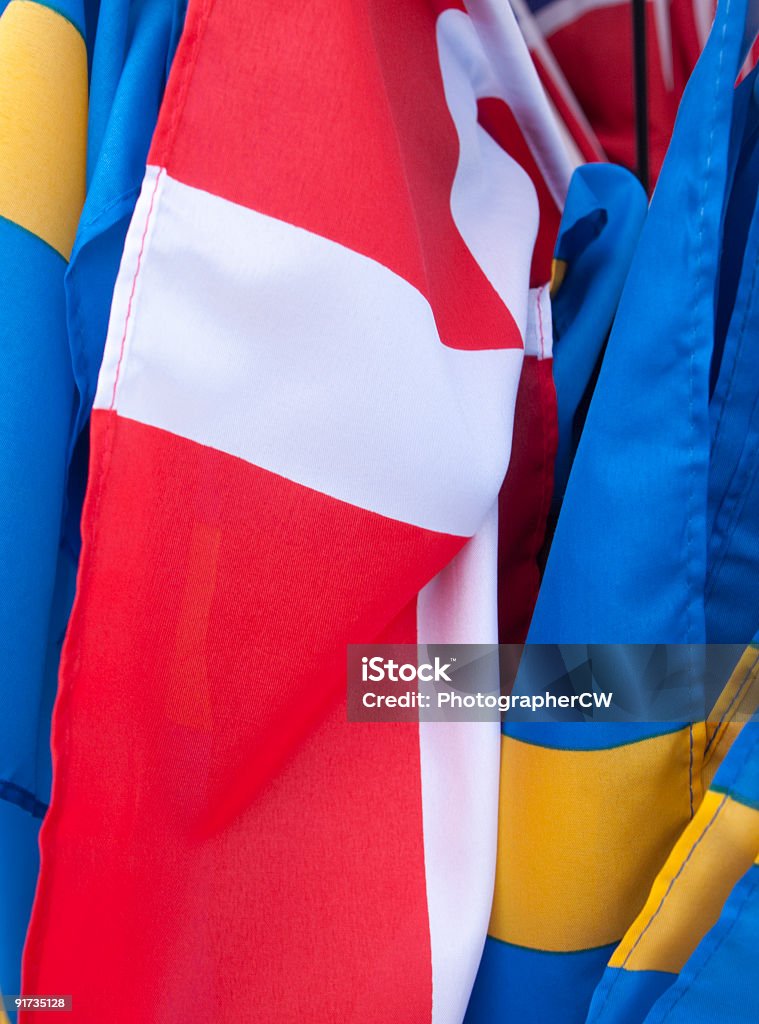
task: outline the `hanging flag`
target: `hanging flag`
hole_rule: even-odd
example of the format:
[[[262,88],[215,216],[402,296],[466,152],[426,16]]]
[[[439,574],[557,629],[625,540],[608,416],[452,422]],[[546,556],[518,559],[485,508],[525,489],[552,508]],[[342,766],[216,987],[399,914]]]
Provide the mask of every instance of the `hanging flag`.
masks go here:
[[[560,69],[608,159],[632,169],[636,167],[632,18],[629,0],[527,0],[537,30]],[[709,33],[714,11],[714,0],[646,0],[645,7],[649,150],[652,181],[656,179],[671,137],[678,105],[684,88]]]
[[[729,390],[719,444],[713,444],[719,412],[710,388],[723,261],[724,213],[733,180],[735,127],[747,92],[733,88],[755,23],[749,2],[731,0],[720,6],[714,28],[683,97],[675,132],[627,277],[567,487],[528,638],[536,643],[682,645],[682,657],[700,658],[708,641],[743,643],[756,634],[756,519],[742,503],[752,499],[757,448],[744,440],[754,432],[754,398],[737,382]],[[715,765],[710,723],[685,706],[681,721],[577,724],[511,724],[504,727],[498,864],[489,938],[469,1009],[468,1024],[480,1024],[511,1012],[524,1024],[561,1020],[563,1024],[583,1024],[607,964],[622,966],[617,949],[643,908],[680,835],[699,814]],[[746,365],[740,352],[742,329],[754,317],[752,294],[753,240],[744,249],[749,256],[726,338],[720,375]],[[714,635],[709,600],[727,581],[745,587],[747,608]],[[729,515],[735,530],[726,538],[712,524]],[[732,729],[720,745],[721,757],[736,735]],[[725,553],[726,563],[713,558],[715,549]]]
[[[11,0],[0,13],[0,352],[0,667],[0,939],[0,990],[19,992],[20,956],[36,879],[38,825],[49,795],[50,759],[47,728],[55,687],[58,658],[73,581],[73,558],[61,540],[68,439],[74,404],[74,386],[66,329],[64,278],[84,197],[87,100],[87,57],[84,39],[84,14],[80,0],[67,0],[51,5],[24,0]]]
[[[553,241],[538,234],[548,195],[557,224],[572,167],[512,12],[501,4],[410,1],[401,10],[378,1],[296,4],[191,1],[123,256],[92,420],[92,449],[77,600],[66,642],[54,727],[55,793],[42,832],[42,871],[25,957],[24,990],[71,992],[79,1021],[236,1021],[247,1012],[271,1022],[461,1022],[484,941],[494,874],[499,735],[497,724],[362,725],[345,721],[346,642],[496,640],[497,497],[508,463],[515,399],[528,329],[544,279],[532,282],[533,250],[550,259]],[[540,191],[522,164],[525,148],[539,173]]]

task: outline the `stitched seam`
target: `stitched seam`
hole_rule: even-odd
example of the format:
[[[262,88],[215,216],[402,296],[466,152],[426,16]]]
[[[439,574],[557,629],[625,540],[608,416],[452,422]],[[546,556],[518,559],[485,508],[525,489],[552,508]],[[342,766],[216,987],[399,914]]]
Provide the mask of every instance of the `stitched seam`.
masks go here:
[[[80,222],[80,229],[85,228],[93,227],[107,214],[126,200],[131,199],[134,195],[139,194],[139,185],[130,188],[117,196],[95,212],[92,216],[87,219]]]
[[[728,800],[731,796],[730,792],[726,791],[711,818],[693,844],[688,854],[675,875],[671,880],[656,910],[626,956],[621,966],[620,973],[615,976],[607,991],[606,996],[599,1010],[599,1015],[606,1006],[613,990],[629,960],[646,933],[662,909],[676,882],[679,878],[696,850],[723,810]],[[741,771],[759,744],[759,734],[753,742],[748,744],[735,768],[736,777],[740,776]]]
[[[736,908],[735,917],[699,967],[695,970],[692,978],[684,984],[683,988],[661,1018],[661,1022],[670,1018],[675,1008],[679,1003],[691,990],[697,979],[730,935],[737,924],[744,908],[750,897],[756,892],[759,880],[748,886],[743,898]]]
[[[759,464],[755,458],[753,463],[748,459],[748,468],[744,457],[747,447],[748,434],[737,463],[732,473],[714,520],[714,525],[723,508],[727,506],[725,531],[720,548],[719,557],[714,563],[705,587],[705,597],[709,597],[715,588],[721,569],[727,557],[729,542],[737,528],[737,520],[747,500],[750,487],[756,475]],[[754,420],[759,397],[756,397],[749,418],[750,425]],[[748,478],[738,485],[734,486],[736,478],[740,473]]]
[[[28,789],[8,780],[0,779],[0,799],[13,804],[37,818],[43,818],[47,809],[47,804],[40,800]]]
[[[731,363],[730,372],[727,385],[721,396],[718,417],[715,425],[712,446],[712,453],[716,446],[720,429],[725,411],[733,390],[739,358],[745,337],[745,332],[752,300],[759,270],[759,261],[755,261],[753,268],[749,290],[745,303],[739,331],[736,341],[734,357]]]
[[[704,765],[706,765],[714,754],[719,743],[717,737],[723,725],[725,726],[725,730],[736,714],[730,714],[734,707],[736,713],[738,708],[734,706],[744,692],[747,682],[753,678],[759,659],[759,653],[746,671],[744,677],[734,695],[717,724],[715,730],[707,744],[704,751]],[[724,730],[722,734],[724,737]]]
[[[725,51],[725,41],[731,4],[731,0],[727,0],[720,38],[718,64],[711,113],[711,125],[707,145],[707,156],[704,174],[699,217],[698,244],[696,254],[696,277],[701,277],[706,200],[713,157],[714,141],[717,121],[716,109],[722,82]],[[694,382],[695,354],[698,330],[697,308],[699,304],[694,304],[691,332],[692,341],[689,362],[689,415],[690,435],[689,458],[689,481],[686,546],[688,567],[695,565],[692,557],[693,541],[693,520],[695,501],[695,467],[694,462],[696,425],[694,415]],[[695,569],[690,569],[690,592],[686,614],[686,634],[689,641],[693,638],[695,629],[694,604],[690,594],[703,589],[693,575]]]
[[[620,967],[619,972],[615,976],[607,991],[603,1002],[599,1010],[599,1018],[608,1003],[618,981],[632,956],[660,913],[673,889],[692,857],[695,851],[703,840],[725,806],[729,796],[725,795],[720,802],[709,821],[694,842],[680,867],[669,883],[657,907],[640,933],[635,942],[626,955]]]
[[[641,942],[661,912],[675,885],[679,880],[696,851],[718,818],[727,803],[728,796],[724,795],[708,822],[699,834],[676,873],[670,881],[657,907],[626,956],[621,966],[624,969]]]
[[[736,781],[739,781],[745,765],[759,747],[759,723],[750,723],[747,727],[754,729],[753,737],[746,745],[746,749],[742,752],[739,760],[733,754],[733,781],[726,785],[711,785],[711,791],[721,792],[742,803],[748,803],[741,795],[734,795]],[[747,733],[743,731],[742,738],[746,737]]]
[[[156,177],[142,234],[134,273],[131,286],[120,344],[120,349],[115,373],[109,412],[115,409],[117,389],[124,357],[129,324],[131,319],[134,299],[142,262],[148,232],[152,219],[156,195],[161,178],[164,172],[162,167]]]

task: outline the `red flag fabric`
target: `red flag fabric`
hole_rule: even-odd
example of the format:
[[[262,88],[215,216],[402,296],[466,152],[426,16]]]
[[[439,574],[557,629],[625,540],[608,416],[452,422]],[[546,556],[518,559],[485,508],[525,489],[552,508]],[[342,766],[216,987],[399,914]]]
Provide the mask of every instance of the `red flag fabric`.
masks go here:
[[[509,459],[515,400],[530,323],[535,324],[572,161],[512,13],[500,4],[370,0],[280,4],[265,0],[191,0],[116,287],[95,409],[78,594],[65,648],[54,725],[54,792],[42,835],[42,872],[24,959],[25,992],[73,992],[80,1022],[383,1022],[461,1022],[486,934],[495,861],[499,724],[355,724],[345,720],[345,647],[348,642],[488,642],[496,640],[497,499]]]

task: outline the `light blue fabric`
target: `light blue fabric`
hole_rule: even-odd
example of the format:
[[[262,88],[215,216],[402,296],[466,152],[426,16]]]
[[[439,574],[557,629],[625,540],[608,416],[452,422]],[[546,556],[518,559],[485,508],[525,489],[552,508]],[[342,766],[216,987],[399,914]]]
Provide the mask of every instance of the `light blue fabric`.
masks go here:
[[[69,265],[44,242],[7,221],[0,220],[0,623],[0,797],[33,816],[26,825],[3,807],[4,848],[0,857],[0,905],[5,916],[0,935],[0,986],[18,993],[20,956],[36,877],[36,832],[49,798],[51,781],[50,724],[61,648],[74,593],[81,506],[85,487],[87,458],[86,427],[103,351],[111,300],[127,227],[135,204],[167,76],[184,19],[184,0],[104,0],[99,10],[97,0],[64,0],[49,3],[96,40],[91,76],[87,198]]]
[[[743,1016],[752,1001],[747,996],[746,987],[755,988],[755,966],[745,975],[748,962],[743,954],[713,964],[713,957],[740,920],[738,932],[754,953],[759,946],[759,898],[756,893],[757,879],[747,882],[745,877],[732,892],[722,912],[719,923],[706,935],[680,974],[607,968],[593,998],[586,1024],[640,1024],[662,1020],[677,1006],[682,1006],[678,1013],[694,1013],[694,1008],[685,994],[693,989],[696,978],[699,997],[713,1016],[677,1016],[676,1020],[715,1021],[756,1021],[759,1017]],[[755,720],[744,726],[718,771],[711,788],[759,810],[759,723]],[[735,1017],[728,1010],[729,1005],[739,1011]],[[748,875],[753,875],[758,869],[753,867]]]
[[[91,407],[104,344],[112,293],[128,222],[135,203],[182,13],[181,0],[139,0],[131,6],[121,0],[121,9],[129,8],[129,27],[120,62],[112,58],[108,66],[111,78],[118,78],[99,148],[82,219],[69,265],[45,243],[9,222],[0,221],[0,290],[0,539],[0,665],[0,794],[40,817],[48,800],[50,787],[49,710],[55,690],[58,655],[72,597],[83,479],[67,480],[70,455]],[[93,71],[93,104],[98,93],[108,91],[103,75]],[[110,5],[98,30],[108,34],[107,16],[117,17],[116,5]],[[67,507],[65,544],[61,545],[63,509]],[[86,459],[73,462],[80,475]]]
[[[736,104],[746,136],[735,141],[737,166],[727,209],[720,288],[724,335],[710,412],[712,449],[709,485],[709,541],[706,589],[706,624],[708,640],[716,642],[731,641],[752,634],[759,623],[759,480],[759,348],[759,294],[756,275],[759,267],[759,207],[755,204],[759,182],[759,105],[754,97],[754,82],[759,80],[755,72],[736,92]],[[731,301],[729,316],[723,309]]]
[[[685,90],[672,140],[621,299],[565,497],[529,637],[540,642],[654,643],[703,642],[707,639],[704,595],[707,575],[707,503],[710,469],[710,377],[725,193],[728,185],[733,87],[741,59],[745,2],[735,0],[721,5],[716,26]],[[757,625],[745,636],[730,639],[748,641]]]
[[[755,1024],[759,1019],[759,985],[757,981],[757,951],[759,947],[759,867],[753,866],[734,888],[724,906],[717,923],[705,936],[670,987],[653,1006],[648,1016],[624,1016],[625,1024],[634,1024],[645,1019],[645,1024],[660,1024],[665,1020],[670,1024],[712,1024],[716,1021],[728,1021],[732,1024]],[[717,773],[712,788],[759,810],[759,722],[755,719],[744,727]],[[616,1024],[617,1018],[604,1016],[602,1024]]]
[[[0,799],[0,880],[12,880],[12,885],[3,885],[0,918],[0,991],[5,995],[20,994],[20,951],[27,925],[29,910],[34,894],[39,864],[38,843],[38,823],[28,813],[12,803]],[[9,1014],[12,1021],[16,1014]]]
[[[711,787],[715,791],[723,793],[740,802],[759,810],[759,721],[755,720],[745,725],[732,746],[728,755],[720,766]]]
[[[757,981],[757,952],[759,941],[759,867],[754,865],[733,890],[716,925],[708,934],[683,969],[674,985],[662,996],[645,1019],[645,1024],[706,1024],[755,1024],[759,1019],[759,985]]]
[[[565,204],[555,256],[567,263],[566,277],[552,302],[553,334],[553,373],[557,397],[559,435],[554,477],[554,511],[558,510],[565,491],[581,427],[578,412],[606,341],[647,211],[647,197],[637,178],[621,167],[607,164],[590,164],[579,167],[573,175]]]
[[[72,596],[83,485],[75,480],[66,488],[69,460],[92,403],[104,343],[112,293],[128,221],[133,210],[177,32],[179,0],[139,0],[132,8],[122,67],[112,60],[109,73],[119,76],[70,264],[37,237],[0,219],[0,309],[0,567],[0,665],[0,795],[41,816],[50,790],[49,711],[55,689],[58,656]],[[69,530],[61,547],[62,515],[67,504]]]
[[[0,855],[0,984],[8,992],[20,992],[20,957],[36,876],[37,830],[49,787],[48,736],[40,736],[40,709],[56,686],[57,638],[51,631],[51,617],[57,609],[56,573],[60,552],[60,537],[68,437],[74,406],[74,385],[65,330],[64,259],[43,241],[8,221],[0,219],[0,480],[0,803],[8,802],[0,816],[3,849]]]
[[[757,960],[759,945],[759,866],[754,865],[735,886],[724,906],[717,924],[708,932],[669,989],[655,1004],[645,1019],[645,1024],[713,1024],[716,1020],[735,1024],[755,1024],[759,1019],[759,990]],[[755,719],[744,727],[717,773],[712,788],[759,810],[759,721]],[[625,1021],[634,1024],[638,1018],[626,1017]]]
[[[88,143],[88,192],[66,278],[68,328],[78,401],[71,443],[70,509],[66,517],[66,537],[71,548],[78,550],[80,512],[87,466],[86,437],[82,436],[93,402],[104,347],[112,294],[126,234],[142,181],[151,138],[185,14],[186,0],[135,0],[130,5],[121,0],[102,0],[93,64]]]
[[[44,693],[55,689],[56,669],[49,664],[48,646],[60,639],[50,632],[59,551],[68,442],[74,408],[74,385],[65,326],[64,259],[39,238],[6,221],[0,222],[0,465],[0,795],[37,816],[43,814],[49,791],[49,756],[46,739],[39,743],[39,713]]]
[[[588,1024],[602,1021],[606,1024],[632,1024],[643,1020],[653,1005],[678,977],[674,973],[655,971],[629,971],[619,968],[607,967],[600,983],[595,990],[588,1017]]]
[[[544,644],[671,644],[698,645],[710,638],[707,582],[715,572],[710,535],[716,491],[746,501],[748,468],[742,474],[717,472],[711,448],[714,425],[711,403],[715,325],[719,300],[725,205],[733,182],[742,176],[737,151],[744,137],[733,122],[734,85],[745,51],[746,0],[721,0],[710,38],[684,94],[668,154],[628,274],[566,490],[528,640]],[[587,950],[572,956],[535,952],[514,970],[515,957],[493,954],[490,941],[475,986],[469,1024],[509,1018],[520,984],[532,994],[513,1016],[523,1024],[584,1024],[593,988],[602,978],[609,950]],[[759,627],[759,614],[752,603],[759,551],[750,543],[757,535],[758,517],[749,510],[740,521],[742,543],[732,540],[735,568],[719,586],[732,603],[748,597],[746,613],[720,638],[746,644]],[[601,745],[611,745],[615,730],[627,743],[651,734],[651,726],[608,723],[603,726],[569,723],[525,726],[520,738],[549,747],[586,749],[596,728],[607,732]],[[622,986],[628,1002],[618,1021],[633,1024],[667,984],[667,977],[643,977]],[[747,397],[749,381],[741,394],[730,398],[730,452],[734,462],[740,457],[739,424],[753,423],[755,399]],[[723,354],[715,363],[716,391],[733,362],[729,331]],[[683,720],[708,702],[706,694],[686,692]],[[751,249],[746,266],[757,266]],[[639,694],[642,709],[651,695]],[[613,864],[598,869],[613,873]]]
[[[613,953],[614,945],[575,953],[555,953],[529,949],[503,942],[493,937],[488,937],[465,1019],[465,1024],[492,1024],[503,1021],[511,1021],[520,1024],[531,1021],[561,1024],[574,1019],[577,1005],[588,1005],[597,979],[597,962],[605,963]],[[571,977],[573,985],[567,986],[567,977]]]
[[[60,541],[65,489],[68,443],[75,406],[75,391],[66,330],[64,274],[67,266],[62,256],[41,239],[9,221],[0,219],[0,909],[0,991],[20,992],[20,957],[38,869],[37,831],[48,797],[50,782],[49,724],[63,630],[73,593],[73,560]],[[84,8],[79,0],[64,0],[48,4],[84,32]]]

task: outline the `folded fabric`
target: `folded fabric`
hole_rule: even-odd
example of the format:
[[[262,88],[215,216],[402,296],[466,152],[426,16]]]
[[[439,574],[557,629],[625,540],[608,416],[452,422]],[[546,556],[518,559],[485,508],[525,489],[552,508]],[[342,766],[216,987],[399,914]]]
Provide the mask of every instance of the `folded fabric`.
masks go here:
[[[0,291],[0,666],[0,798],[38,818],[44,813],[49,790],[50,760],[47,729],[66,614],[67,591],[73,579],[69,554],[60,547],[69,432],[73,413],[74,389],[65,325],[64,275],[84,197],[87,100],[87,60],[83,9],[79,0],[67,0],[54,6],[25,0],[12,0],[0,14]],[[36,828],[8,809],[3,814],[0,903],[8,911],[0,916],[0,987],[18,993],[20,952],[34,888],[37,854]]]
[[[755,981],[755,953],[759,931],[759,720],[746,723],[730,748],[731,727],[741,727],[735,698],[750,693],[755,705],[759,673],[759,647],[749,647],[730,685],[729,716],[715,720],[704,758],[714,761],[724,757],[723,745],[730,747],[696,814],[675,845],[655,881],[642,910],[613,954],[593,1000],[587,1024],[650,1024],[728,1020],[737,1024],[749,1024],[759,1018],[759,995]]]
[[[583,406],[594,383],[594,378],[616,311],[647,211],[647,199],[642,187],[632,174],[617,165],[591,164],[576,169],[571,183],[554,254],[566,270],[552,302],[552,316],[554,339],[554,373],[558,410],[558,446],[554,478],[553,511],[558,516],[583,424]]]
[[[550,260],[553,242],[538,233],[542,217],[558,218],[572,169],[564,141],[508,6],[411,1],[399,12],[380,0],[286,4],[191,0],[119,272],[92,420],[92,454],[77,601],[65,645],[53,737],[56,766],[52,804],[41,833],[42,869],[24,960],[25,991],[74,991],[79,1021],[238,1021],[242,1014],[273,1022],[461,1022],[484,941],[495,861],[499,732],[496,723],[362,725],[345,721],[345,643],[496,640],[497,498],[505,474],[525,339],[546,279],[531,281],[532,268]],[[527,150],[539,173],[540,190],[522,164]]]
[[[748,385],[728,390],[729,443],[712,445],[716,407],[711,384],[725,207],[730,194],[736,78],[745,55],[747,4],[728,0],[719,7],[713,31],[685,92],[668,154],[627,278],[572,469],[529,634],[535,643],[700,644],[715,638],[743,644],[757,632],[759,610],[751,596],[737,618],[715,637],[708,609],[720,564],[711,553],[722,539],[715,514],[715,489],[724,488],[726,510],[736,509],[742,538],[725,588],[733,601],[755,592],[757,515],[747,480],[756,456],[749,443],[745,451],[737,424],[752,422],[755,400]],[[608,959],[640,911],[654,881],[679,835],[697,812],[709,781],[708,724],[693,714],[694,706],[708,712],[704,693],[692,693],[669,724],[530,724],[505,729],[502,753],[498,867],[490,935],[468,1015],[472,1023],[515,1011],[523,1022],[553,1020],[581,1024]],[[729,332],[740,335],[746,314],[739,289],[715,389],[735,368]],[[755,265],[749,236],[743,273],[751,279]]]
[[[51,774],[49,730],[61,646],[74,594],[82,498],[86,479],[87,444],[81,430],[89,413],[106,335],[108,313],[129,218],[133,210],[182,13],[179,0],[115,0],[85,7],[77,0],[51,6],[23,0],[12,0],[0,16],[0,114],[4,127],[0,147],[0,220],[2,276],[0,399],[0,657],[0,799],[16,806],[0,810],[3,822],[0,864],[0,986],[18,992],[20,956],[36,879],[38,821],[48,805]],[[88,110],[88,58],[95,49]],[[35,821],[24,821],[15,808],[32,815]]]

